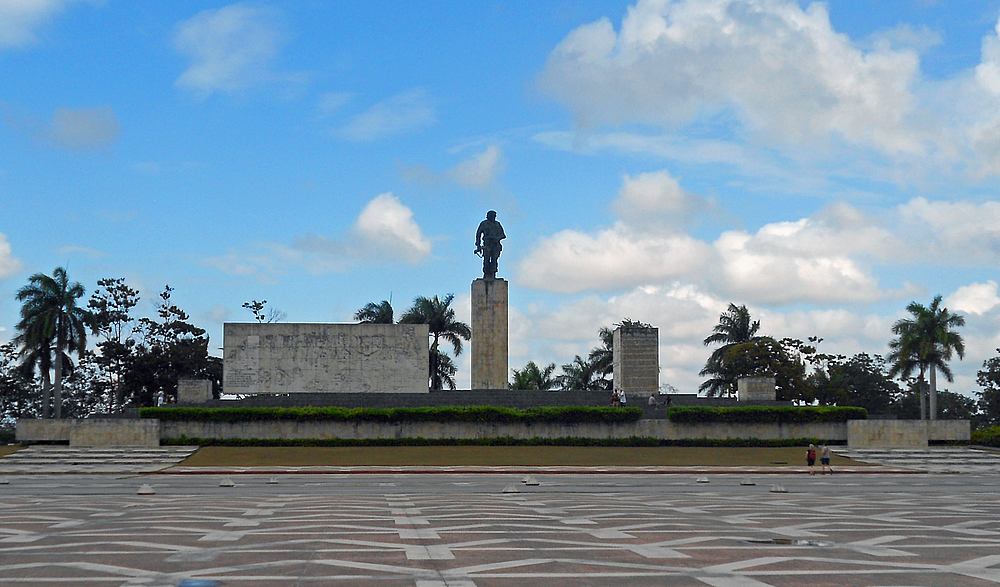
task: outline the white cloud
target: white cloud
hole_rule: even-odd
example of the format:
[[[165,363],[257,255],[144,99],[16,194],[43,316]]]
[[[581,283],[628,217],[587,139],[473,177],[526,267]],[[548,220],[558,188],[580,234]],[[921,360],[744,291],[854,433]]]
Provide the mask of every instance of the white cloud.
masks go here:
[[[173,40],[175,49],[191,60],[190,65],[174,83],[178,87],[192,92],[204,99],[216,92],[230,93],[277,81],[282,77],[273,72],[272,67],[285,41],[281,14],[275,9],[238,3],[213,10],[205,10],[177,25]]]
[[[355,227],[359,247],[365,254],[381,258],[402,260],[412,264],[426,258],[431,252],[431,243],[423,234],[419,226],[414,220],[412,210],[403,204],[391,193],[385,193],[378,196],[367,205],[358,218]]]
[[[1000,203],[992,201],[981,203],[962,201],[953,202],[929,201],[923,198],[916,198],[898,207],[895,211],[915,258],[940,263],[963,265],[982,263],[995,263],[1000,261]]]
[[[373,105],[355,117],[340,133],[345,138],[358,141],[372,141],[388,136],[409,133],[426,127],[436,122],[433,101],[422,89],[413,89]]]
[[[0,0],[0,47],[19,47],[38,42],[37,31],[52,20],[68,6],[79,0]]]
[[[687,225],[695,213],[708,209],[709,205],[705,200],[682,189],[677,179],[664,169],[663,171],[640,174],[636,177],[624,176],[623,184],[613,205],[617,215],[633,225],[654,225],[680,228]]]
[[[0,110],[6,111],[7,122],[12,129],[40,143],[68,150],[82,152],[103,149],[109,147],[118,141],[121,133],[121,125],[113,109],[109,106],[90,108],[72,108],[60,107],[54,111],[51,121],[45,121],[33,114],[9,104],[0,102]]]
[[[391,193],[384,193],[371,200],[360,213],[353,226],[344,238],[333,238],[312,234],[296,239],[292,245],[280,243],[263,243],[240,252],[233,252],[201,260],[205,264],[227,274],[254,278],[266,283],[273,283],[291,267],[302,267],[314,274],[345,270],[360,263],[375,261],[414,264],[421,262],[431,254],[432,244],[413,218],[413,212]]]
[[[998,283],[990,279],[985,283],[975,283],[960,287],[944,300],[944,306],[955,312],[982,315],[1000,305],[1000,296],[998,296]]]
[[[111,107],[100,107],[89,109],[78,109],[60,108],[55,111],[48,132],[50,138],[53,143],[67,149],[81,151],[106,147],[116,142],[120,135],[120,124],[117,117]]]
[[[636,122],[670,126],[687,124],[701,117],[726,112],[736,117],[744,128],[780,143],[812,143],[836,137],[891,153],[923,151],[925,138],[908,121],[916,110],[911,88],[919,76],[919,57],[914,49],[893,50],[884,44],[868,52],[858,49],[848,37],[833,30],[824,4],[812,3],[805,10],[791,0],[640,0],[629,9],[618,32],[606,18],[574,30],[553,51],[539,80],[543,90],[569,106],[583,126]]]
[[[457,164],[448,171],[448,177],[461,186],[474,189],[485,190],[493,186],[505,167],[505,161],[502,150],[496,145],[490,145],[481,153],[475,155]]]
[[[12,248],[5,234],[0,233],[0,279],[4,279],[14,274],[22,269],[22,264],[13,254]]]

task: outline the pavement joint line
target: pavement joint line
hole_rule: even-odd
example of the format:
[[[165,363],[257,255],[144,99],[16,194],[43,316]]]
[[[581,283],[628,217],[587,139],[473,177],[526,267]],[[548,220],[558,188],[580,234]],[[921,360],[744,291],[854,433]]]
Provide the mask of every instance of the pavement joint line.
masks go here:
[[[638,468],[624,467],[615,468],[603,467],[547,467],[543,466],[491,467],[450,467],[414,466],[374,467],[366,466],[350,467],[305,466],[301,467],[175,467],[151,472],[157,475],[226,475],[327,474],[380,475],[391,474],[481,474],[504,475],[544,474],[549,475],[623,475],[650,474],[681,475],[731,474],[748,475],[809,475],[805,469],[775,468],[721,467],[642,467]],[[838,468],[836,475],[927,475],[929,471],[878,467],[858,467],[854,468]]]

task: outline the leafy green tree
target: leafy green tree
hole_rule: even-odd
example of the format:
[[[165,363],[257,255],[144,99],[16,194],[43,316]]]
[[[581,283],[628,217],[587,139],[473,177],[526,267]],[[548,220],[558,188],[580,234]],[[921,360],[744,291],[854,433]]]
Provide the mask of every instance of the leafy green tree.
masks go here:
[[[23,348],[24,355],[38,353],[35,364],[41,367],[45,364],[41,355],[49,351],[54,355],[50,363],[53,370],[53,390],[54,418],[62,417],[62,395],[63,373],[66,361],[73,352],[80,356],[86,350],[87,330],[93,326],[93,316],[89,311],[77,305],[77,300],[85,294],[83,286],[75,282],[71,283],[64,268],[59,267],[54,270],[52,277],[38,272],[31,276],[27,285],[18,290],[16,297],[22,303],[21,319],[17,325],[18,335],[14,338]]]
[[[111,390],[114,408],[121,408],[124,401],[123,379],[134,358],[136,326],[136,320],[130,315],[140,300],[139,292],[128,286],[123,278],[107,278],[97,281],[98,285],[87,304],[94,317],[94,332],[103,339],[96,345],[100,351],[93,359],[100,367],[99,371],[105,375],[107,385]]]
[[[975,400],[958,393],[944,391],[939,392],[940,419],[950,420],[955,419],[976,419],[978,412]],[[917,380],[911,380],[909,389],[901,395],[893,405],[891,410],[899,419],[916,419],[920,414],[920,389],[921,383]]]
[[[762,337],[747,342],[729,345],[721,363],[721,372],[734,382],[743,377],[763,376],[775,378],[776,399],[783,401],[792,401],[811,402],[813,398],[805,381],[805,365],[790,353],[785,346],[771,338]]]
[[[361,323],[386,324],[392,324],[394,319],[394,312],[390,302],[384,299],[383,301],[378,303],[370,302],[354,313],[354,319]]]
[[[145,406],[153,405],[156,392],[162,390],[168,398],[176,398],[177,380],[184,377],[212,380],[214,394],[217,398],[221,391],[222,360],[208,354],[209,338],[203,329],[191,324],[189,315],[172,302],[171,295],[174,290],[168,285],[159,296],[160,300],[157,304],[157,319],[143,317],[138,320],[141,339],[136,348],[135,357],[123,381],[126,396],[134,405]]]
[[[982,389],[978,394],[978,405],[982,425],[993,426],[1000,425],[1000,355],[984,361],[982,369],[977,372],[977,382]],[[1000,354],[1000,347],[996,351]]]
[[[0,344],[0,428],[10,429],[18,418],[26,417],[31,418],[39,416],[41,404],[37,388],[32,383],[33,373],[29,371],[27,377],[18,360],[19,356],[18,347],[12,342]]]
[[[552,390],[557,384],[557,380],[553,375],[556,365],[552,363],[542,369],[533,361],[529,361],[522,370],[512,369],[512,377],[511,388],[518,390]]]
[[[442,357],[448,356],[438,347],[441,339],[452,345],[456,357],[460,355],[463,349],[462,342],[471,340],[472,333],[468,325],[456,319],[455,312],[451,305],[454,299],[454,294],[448,294],[441,300],[437,295],[430,298],[421,296],[414,299],[413,306],[403,314],[398,323],[403,324],[428,324],[431,341],[429,357],[429,382],[431,389],[443,389],[447,382],[442,377],[445,371]]]
[[[832,358],[823,369],[819,369],[811,375],[809,381],[814,387],[814,394],[821,405],[830,405],[863,407],[871,414],[888,414],[892,406],[902,394],[902,390],[889,374],[884,358],[879,355],[869,355],[865,353],[859,353],[850,358],[842,357]]]
[[[555,378],[562,390],[571,390],[594,391],[605,389],[603,382],[596,373],[594,363],[584,359],[577,354],[571,363],[562,365],[562,373]]]
[[[752,319],[746,305],[737,306],[731,303],[726,311],[720,315],[719,323],[713,328],[713,333],[703,340],[704,345],[722,344],[713,351],[699,375],[710,377],[699,386],[699,391],[706,391],[708,396],[735,395],[737,382],[740,373],[730,364],[726,364],[725,357],[732,356],[729,351],[735,346],[760,340],[765,338],[757,335],[761,323]]]
[[[912,301],[906,308],[912,317],[898,320],[892,327],[892,332],[898,337],[889,343],[890,352],[889,360],[892,364],[889,374],[909,379],[914,371],[918,371],[919,402],[921,419],[926,419],[925,402],[927,386],[926,373],[930,373],[930,419],[937,419],[936,373],[939,369],[949,382],[954,381],[953,375],[947,363],[956,353],[960,359],[964,357],[964,340],[954,329],[964,325],[964,318],[939,306],[943,298],[939,295],[933,299],[931,306],[927,307]]]

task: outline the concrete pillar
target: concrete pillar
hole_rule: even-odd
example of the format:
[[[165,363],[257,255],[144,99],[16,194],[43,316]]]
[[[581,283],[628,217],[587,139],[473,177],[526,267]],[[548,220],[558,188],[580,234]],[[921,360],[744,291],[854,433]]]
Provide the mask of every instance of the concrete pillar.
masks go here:
[[[750,401],[776,401],[776,381],[774,377],[745,377],[737,379],[738,387],[737,397],[739,402]]]
[[[472,326],[471,389],[506,389],[508,384],[508,281],[501,279],[475,279],[472,284]]]
[[[613,333],[613,388],[624,390],[627,394],[642,394],[659,393],[658,328],[629,326],[616,328]]]
[[[177,402],[183,404],[200,403],[204,403],[213,399],[212,388],[212,382],[208,380],[182,379],[178,379]]]

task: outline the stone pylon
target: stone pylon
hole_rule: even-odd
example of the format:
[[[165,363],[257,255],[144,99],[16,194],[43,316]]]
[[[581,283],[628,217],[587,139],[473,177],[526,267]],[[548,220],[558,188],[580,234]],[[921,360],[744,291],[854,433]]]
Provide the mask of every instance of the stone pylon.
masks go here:
[[[475,279],[472,284],[472,362],[471,389],[506,389],[508,384],[508,281],[501,279]]]

